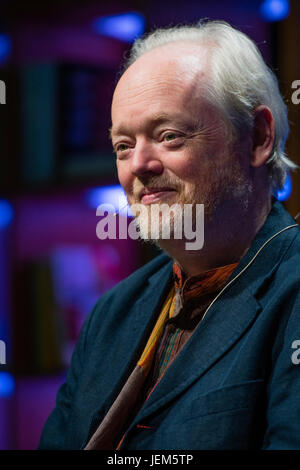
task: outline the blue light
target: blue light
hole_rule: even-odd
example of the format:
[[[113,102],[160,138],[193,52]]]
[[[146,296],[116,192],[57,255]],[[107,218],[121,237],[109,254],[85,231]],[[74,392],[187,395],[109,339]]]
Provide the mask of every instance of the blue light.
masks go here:
[[[115,208],[115,212],[119,213],[122,215],[130,215],[130,211],[125,194],[123,188],[119,185],[115,185],[111,186],[106,186],[92,189],[87,191],[87,199],[88,203],[92,208],[96,209],[99,205],[104,204],[111,204]]]
[[[283,188],[275,193],[275,197],[280,201],[282,201],[286,200],[290,197],[292,190],[292,183],[291,178],[289,174],[288,173],[283,187]]]
[[[0,397],[7,397],[12,395],[14,391],[15,386],[15,382],[13,377],[10,373],[6,372],[2,371],[4,372],[0,372]]]
[[[131,12],[122,14],[105,16],[97,19],[93,22],[93,27],[98,33],[121,40],[127,42],[133,42],[135,39],[143,34],[145,29],[145,19],[143,15],[137,12]]]
[[[12,205],[6,200],[0,199],[0,229],[2,229],[8,227],[13,219],[14,213]]]
[[[1,63],[5,62],[8,58],[11,52],[11,40],[9,36],[5,34],[0,34],[0,63]]]
[[[263,19],[269,22],[280,21],[284,19],[289,15],[290,11],[290,5],[288,0],[265,0],[260,6],[260,13]]]

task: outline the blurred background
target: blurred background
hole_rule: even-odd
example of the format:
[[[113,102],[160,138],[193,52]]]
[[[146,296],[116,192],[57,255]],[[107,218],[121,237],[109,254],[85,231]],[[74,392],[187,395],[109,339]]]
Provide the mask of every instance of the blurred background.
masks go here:
[[[153,28],[197,21],[201,18],[223,19],[245,32],[256,42],[268,64],[277,74],[281,90],[289,109],[291,129],[287,152],[293,161],[300,164],[300,106],[292,102],[293,82],[300,79],[299,34],[299,0],[213,0],[89,1],[62,0],[38,2],[0,1],[0,211],[0,449],[36,449],[45,420],[54,406],[57,389],[63,382],[82,323],[99,297],[106,291],[157,254],[155,249],[133,240],[99,240],[96,235],[96,207],[102,203],[115,204],[122,192],[116,177],[115,161],[108,136],[110,124],[110,102],[120,66],[133,40]],[[300,210],[300,175],[296,172],[288,176],[284,189],[277,196],[294,217]]]

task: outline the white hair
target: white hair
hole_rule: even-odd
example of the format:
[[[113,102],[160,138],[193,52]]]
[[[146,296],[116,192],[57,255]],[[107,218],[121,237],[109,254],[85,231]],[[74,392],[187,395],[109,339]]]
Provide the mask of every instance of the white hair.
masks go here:
[[[174,42],[191,41],[206,45],[210,48],[210,56],[212,70],[211,77],[211,84],[207,86],[208,98],[221,109],[226,119],[230,123],[236,136],[241,136],[246,128],[250,133],[253,129],[254,117],[254,109],[261,104],[270,107],[275,123],[275,139],[272,151],[267,163],[272,190],[280,189],[285,182],[287,170],[292,170],[298,167],[285,154],[285,145],[289,132],[289,125],[286,106],[280,93],[276,76],[264,61],[259,50],[253,41],[245,34],[222,21],[201,21],[195,25],[184,25],[156,30],[146,36],[135,41],[125,64],[124,71],[142,55],[158,47]]]

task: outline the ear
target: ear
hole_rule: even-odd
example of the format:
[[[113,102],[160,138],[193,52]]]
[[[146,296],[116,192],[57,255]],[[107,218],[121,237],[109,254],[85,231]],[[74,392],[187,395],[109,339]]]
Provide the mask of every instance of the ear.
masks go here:
[[[251,165],[256,168],[264,165],[270,156],[273,148],[275,135],[274,126],[274,119],[271,110],[267,106],[261,105],[255,109],[254,114],[253,144],[252,154],[251,161]]]

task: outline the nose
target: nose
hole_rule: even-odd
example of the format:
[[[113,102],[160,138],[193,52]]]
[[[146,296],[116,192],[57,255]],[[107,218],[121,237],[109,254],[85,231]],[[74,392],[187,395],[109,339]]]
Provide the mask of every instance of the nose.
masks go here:
[[[155,144],[149,141],[144,140],[136,143],[135,149],[131,159],[131,172],[134,176],[138,177],[143,176],[149,174],[161,174],[163,171],[163,165],[159,155],[158,150],[155,146]]]

